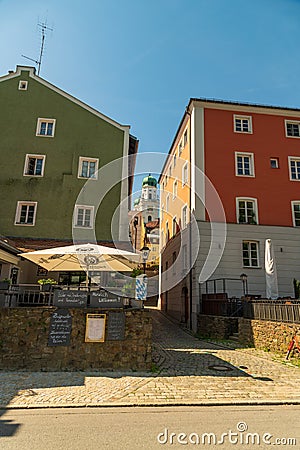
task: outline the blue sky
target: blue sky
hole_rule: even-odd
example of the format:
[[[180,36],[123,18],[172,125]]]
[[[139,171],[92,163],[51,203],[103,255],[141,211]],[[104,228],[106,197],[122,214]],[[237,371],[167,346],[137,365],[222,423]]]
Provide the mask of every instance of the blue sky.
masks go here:
[[[38,21],[44,21],[55,30],[48,33],[41,73],[42,77],[121,123],[131,125],[131,132],[140,139],[140,152],[168,152],[177,128],[190,97],[204,97],[276,105],[300,107],[299,77],[300,73],[299,45],[300,39],[300,0],[175,0],[85,0],[53,0],[49,1],[39,0],[0,0],[0,75],[4,75],[18,64],[31,65],[21,54],[38,59],[40,42],[40,33],[37,26]],[[161,167],[161,159],[153,160],[153,167],[146,167],[145,172],[158,172]]]

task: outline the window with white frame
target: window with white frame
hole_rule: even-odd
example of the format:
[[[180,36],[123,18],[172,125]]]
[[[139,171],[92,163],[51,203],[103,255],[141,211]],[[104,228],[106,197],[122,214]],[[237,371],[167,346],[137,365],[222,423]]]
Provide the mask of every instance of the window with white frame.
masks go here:
[[[76,205],[75,207],[74,216],[74,226],[77,227],[87,228],[91,228],[93,224],[94,208],[93,206],[80,205]]]
[[[182,139],[179,143],[178,147],[179,155],[180,156],[183,150],[183,146]]]
[[[176,179],[173,183],[173,199],[176,199],[177,195],[178,187],[178,183]]]
[[[188,163],[185,163],[183,167],[182,168],[182,185],[184,185],[188,183]]]
[[[172,236],[174,236],[177,234],[178,228],[176,215],[173,219],[172,224]]]
[[[168,242],[170,238],[170,234],[168,221],[166,221],[166,243]]]
[[[185,205],[182,209],[182,227],[183,229],[186,228],[187,224],[187,205]]]
[[[243,241],[242,245],[243,265],[245,267],[251,267],[255,268],[259,267],[259,243],[256,241]]]
[[[270,158],[270,165],[272,169],[278,169],[279,167],[279,158]]]
[[[292,201],[292,207],[293,221],[293,225],[296,227],[300,227],[300,200],[298,201]]]
[[[54,137],[55,129],[56,119],[55,119],[38,118],[37,124],[36,135],[39,136],[50,137]]]
[[[177,157],[176,153],[174,153],[173,160],[173,167],[175,168],[176,167]]]
[[[15,225],[25,225],[34,226],[35,224],[36,212],[37,206],[37,202],[19,201],[18,200],[15,219]]]
[[[170,162],[169,169],[169,177],[173,176],[172,175],[172,167]]]
[[[257,203],[257,199],[249,198],[237,198],[236,200],[237,216],[237,222],[241,224],[257,224],[258,222]]]
[[[290,180],[300,180],[300,157],[289,157],[289,166],[290,176]]]
[[[97,158],[81,157],[79,159],[78,174],[78,178],[88,178],[97,179],[97,176],[99,161]]]
[[[187,143],[188,138],[188,134],[187,130],[185,130],[183,138],[183,144],[184,148]]]
[[[240,133],[252,133],[252,120],[251,116],[244,116],[234,115],[234,131]]]
[[[165,211],[168,212],[169,210],[169,200],[170,198],[169,193],[166,198],[166,207]]]
[[[286,137],[295,137],[299,138],[300,136],[300,122],[290,121],[285,121],[286,133]]]
[[[254,155],[251,153],[243,153],[235,152],[236,160],[236,175],[239,176],[246,176],[253,177],[254,175]]]
[[[28,81],[24,81],[23,80],[19,81],[18,89],[21,90],[25,91],[26,89],[27,91],[28,85]]]
[[[23,175],[26,176],[38,176],[42,177],[44,174],[44,168],[46,155],[43,155],[27,154],[25,158],[24,172]]]

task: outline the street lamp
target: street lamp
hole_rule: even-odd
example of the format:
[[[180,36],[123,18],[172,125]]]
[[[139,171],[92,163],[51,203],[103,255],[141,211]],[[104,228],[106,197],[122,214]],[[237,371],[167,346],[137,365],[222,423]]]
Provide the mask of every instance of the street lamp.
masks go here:
[[[150,250],[147,246],[143,245],[145,246],[140,250],[142,251],[143,267],[143,272],[145,275],[146,271],[146,264],[150,251]]]
[[[248,295],[248,283],[247,278],[248,278],[247,274],[243,273],[240,276],[241,282],[242,280],[243,286],[244,296]]]

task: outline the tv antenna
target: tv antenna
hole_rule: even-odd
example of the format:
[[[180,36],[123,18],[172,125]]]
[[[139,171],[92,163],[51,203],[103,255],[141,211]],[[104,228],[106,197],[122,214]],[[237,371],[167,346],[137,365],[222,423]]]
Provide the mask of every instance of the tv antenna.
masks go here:
[[[40,22],[42,23],[38,23],[38,25],[41,29],[42,37],[40,51],[39,58],[38,60],[22,55],[21,56],[29,60],[34,62],[37,66],[37,75],[39,76],[40,73],[42,60],[44,49],[46,34],[47,31],[53,31],[53,29],[47,26],[46,22]]]

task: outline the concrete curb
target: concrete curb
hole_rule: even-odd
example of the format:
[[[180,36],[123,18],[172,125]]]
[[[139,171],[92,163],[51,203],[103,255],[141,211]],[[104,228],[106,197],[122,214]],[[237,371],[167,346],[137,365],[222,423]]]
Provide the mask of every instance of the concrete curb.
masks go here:
[[[300,400],[273,400],[233,401],[229,402],[223,401],[218,402],[214,401],[211,402],[203,401],[198,402],[194,401],[170,402],[154,403],[156,402],[148,403],[122,403],[118,402],[114,403],[92,404],[94,403],[86,404],[58,404],[36,405],[30,405],[26,406],[22,405],[0,405],[0,410],[10,410],[15,409],[19,410],[26,409],[39,409],[72,408],[76,409],[93,408],[115,408],[126,407],[130,408],[137,407],[170,407],[193,406],[208,406],[213,407],[220,406],[272,406],[295,405],[300,405]]]

